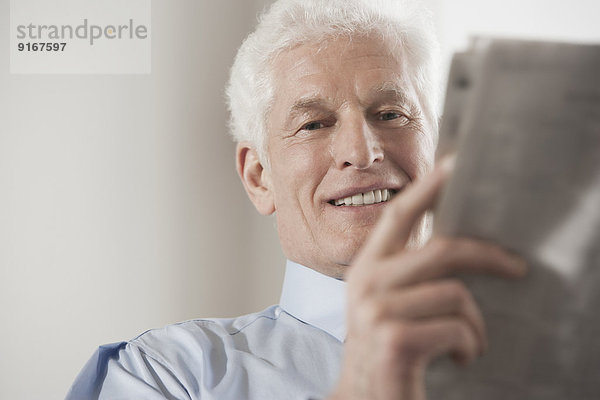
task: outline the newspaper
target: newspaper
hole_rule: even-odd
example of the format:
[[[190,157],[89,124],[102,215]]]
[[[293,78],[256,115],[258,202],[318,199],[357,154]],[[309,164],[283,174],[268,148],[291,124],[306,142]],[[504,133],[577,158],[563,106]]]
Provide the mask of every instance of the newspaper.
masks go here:
[[[528,260],[530,269],[527,277],[519,282],[486,276],[463,276],[483,312],[488,332],[489,348],[485,355],[466,368],[457,367],[447,358],[436,360],[427,373],[428,400],[504,400],[508,399],[583,400],[600,400],[600,46],[592,45],[488,39],[474,41],[471,51],[455,55],[449,78],[438,153],[457,152],[455,171],[443,193],[435,215],[435,234],[465,236],[490,240],[520,254]]]

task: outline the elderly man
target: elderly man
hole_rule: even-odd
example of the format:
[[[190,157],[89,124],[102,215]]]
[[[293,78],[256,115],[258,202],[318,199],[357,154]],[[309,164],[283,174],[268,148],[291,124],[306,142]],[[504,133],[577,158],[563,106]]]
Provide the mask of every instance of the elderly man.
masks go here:
[[[487,273],[516,278],[525,272],[522,262],[492,245],[465,239],[435,238],[426,243],[429,231],[426,211],[431,208],[452,165],[448,159],[433,171],[436,126],[435,42],[425,14],[412,3],[397,1],[348,0],[280,0],[263,16],[256,30],[242,44],[232,69],[228,93],[233,134],[237,141],[237,170],[251,201],[262,215],[276,214],[279,239],[288,261],[280,305],[240,318],[190,321],[147,332],[128,342],[101,347],[82,371],[67,398],[240,399],[424,399],[424,372],[431,358],[447,353],[460,363],[467,363],[485,349],[486,338],[479,310],[464,286],[450,276],[456,272]]]

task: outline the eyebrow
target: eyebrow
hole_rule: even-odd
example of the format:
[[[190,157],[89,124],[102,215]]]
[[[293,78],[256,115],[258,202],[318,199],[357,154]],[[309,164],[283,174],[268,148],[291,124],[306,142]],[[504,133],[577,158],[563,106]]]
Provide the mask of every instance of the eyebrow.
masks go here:
[[[328,106],[328,102],[320,96],[315,94],[316,95],[311,95],[298,99],[290,108],[286,120],[286,124],[288,124],[296,118],[307,113],[307,112],[317,110],[324,112],[330,112],[330,108]]]
[[[404,105],[408,106],[413,109],[417,105],[411,100],[411,96],[407,93],[408,92],[396,83],[391,81],[387,81],[371,90],[369,96],[369,100],[390,101]]]
[[[416,108],[416,104],[411,100],[409,95],[403,88],[393,81],[386,81],[370,90],[368,96],[368,102],[384,102],[388,101],[406,106],[412,110]],[[298,99],[290,108],[285,122],[288,123],[301,115],[305,114],[310,111],[317,110],[326,112],[330,112],[330,108],[327,100],[316,94]]]
[[[315,95],[302,98],[296,101],[292,106],[289,111],[290,116],[294,117],[301,114],[306,112],[307,110],[318,109],[326,109],[327,107],[326,101],[319,96]]]

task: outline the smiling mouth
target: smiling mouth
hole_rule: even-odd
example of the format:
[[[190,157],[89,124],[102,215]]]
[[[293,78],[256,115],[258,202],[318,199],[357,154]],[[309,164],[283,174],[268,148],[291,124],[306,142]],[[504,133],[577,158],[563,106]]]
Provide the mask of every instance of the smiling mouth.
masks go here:
[[[355,194],[351,196],[343,198],[332,200],[327,203],[336,206],[360,206],[376,204],[386,202],[390,200],[397,192],[396,190],[392,189],[379,189],[371,191],[362,193]]]

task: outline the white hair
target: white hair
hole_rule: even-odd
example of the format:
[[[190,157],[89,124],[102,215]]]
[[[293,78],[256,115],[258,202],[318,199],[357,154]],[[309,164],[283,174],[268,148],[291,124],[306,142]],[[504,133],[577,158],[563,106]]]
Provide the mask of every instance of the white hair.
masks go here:
[[[274,87],[272,65],[278,54],[299,44],[320,42],[330,37],[377,35],[389,49],[390,54],[403,55],[407,61],[408,72],[415,87],[425,115],[432,127],[433,135],[437,137],[439,88],[438,78],[438,47],[430,14],[418,0],[278,0],[260,18],[255,31],[248,36],[239,49],[232,67],[226,93],[230,114],[230,132],[237,142],[248,141],[255,147],[262,161],[268,163],[266,155],[266,119],[274,98]]]

